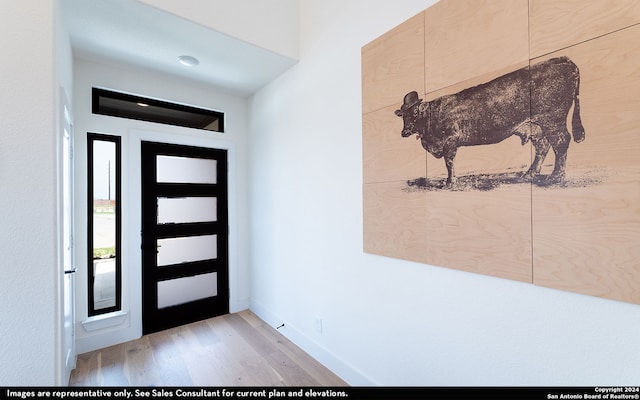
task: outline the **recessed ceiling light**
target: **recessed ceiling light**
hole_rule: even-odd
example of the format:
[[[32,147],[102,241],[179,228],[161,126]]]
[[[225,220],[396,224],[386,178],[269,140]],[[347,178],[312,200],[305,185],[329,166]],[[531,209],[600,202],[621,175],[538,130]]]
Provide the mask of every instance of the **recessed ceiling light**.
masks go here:
[[[191,56],[183,55],[178,57],[177,56],[178,61],[183,65],[186,66],[191,67],[195,66],[199,64],[199,60]]]

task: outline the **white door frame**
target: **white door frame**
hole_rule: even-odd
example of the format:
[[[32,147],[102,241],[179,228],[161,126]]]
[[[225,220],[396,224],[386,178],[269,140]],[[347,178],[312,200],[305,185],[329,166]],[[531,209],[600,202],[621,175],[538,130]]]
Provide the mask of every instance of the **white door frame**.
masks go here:
[[[230,311],[234,313],[233,305],[237,303],[238,272],[237,241],[236,152],[236,147],[235,143],[219,138],[217,133],[208,133],[188,135],[184,134],[149,131],[147,130],[129,129],[127,138],[123,138],[123,146],[126,142],[128,154],[128,164],[127,169],[122,168],[128,176],[128,195],[123,198],[123,249],[128,255],[123,262],[123,308],[126,301],[129,305],[131,329],[139,338],[142,334],[142,304],[141,223],[141,142],[148,141],[223,149],[227,150],[228,164],[228,207],[229,229],[229,299]]]
[[[74,143],[73,120],[70,107],[65,90],[61,86],[60,91],[60,103],[59,118],[60,124],[58,142],[58,196],[59,202],[58,209],[58,233],[59,263],[62,267],[59,272],[63,274],[61,287],[62,291],[62,319],[60,351],[62,378],[62,384],[67,384],[72,371],[76,365],[75,326],[75,272],[76,266],[75,261],[74,236],[74,159],[73,155]]]

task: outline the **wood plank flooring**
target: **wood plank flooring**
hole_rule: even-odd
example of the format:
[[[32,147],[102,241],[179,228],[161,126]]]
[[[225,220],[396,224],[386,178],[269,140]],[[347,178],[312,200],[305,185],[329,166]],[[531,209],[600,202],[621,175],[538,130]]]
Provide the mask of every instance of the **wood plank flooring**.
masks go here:
[[[70,376],[70,386],[348,386],[345,382],[252,313],[247,310],[147,335],[137,340],[78,355],[76,368]]]

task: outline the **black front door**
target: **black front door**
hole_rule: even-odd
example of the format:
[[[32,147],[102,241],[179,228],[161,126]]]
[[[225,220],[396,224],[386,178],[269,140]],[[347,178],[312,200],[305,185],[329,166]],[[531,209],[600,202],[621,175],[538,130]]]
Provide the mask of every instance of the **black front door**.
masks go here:
[[[228,268],[227,150],[142,141],[142,261],[143,333],[147,334],[192,322],[228,313],[229,309]]]

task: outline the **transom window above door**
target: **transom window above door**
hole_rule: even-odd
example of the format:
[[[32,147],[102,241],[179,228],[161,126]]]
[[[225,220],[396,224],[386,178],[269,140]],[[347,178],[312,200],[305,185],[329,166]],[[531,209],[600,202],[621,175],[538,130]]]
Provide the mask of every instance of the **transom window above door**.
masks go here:
[[[92,113],[97,114],[146,121],[218,132],[224,132],[224,113],[217,111],[181,104],[98,88],[92,88]]]

